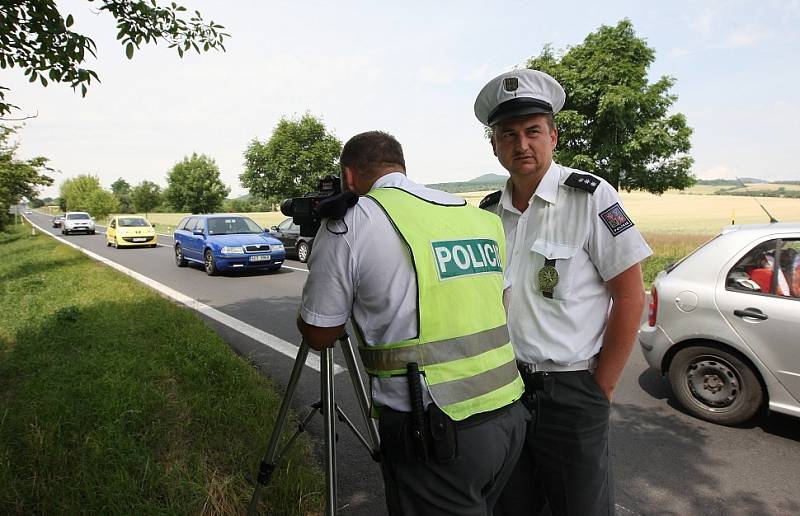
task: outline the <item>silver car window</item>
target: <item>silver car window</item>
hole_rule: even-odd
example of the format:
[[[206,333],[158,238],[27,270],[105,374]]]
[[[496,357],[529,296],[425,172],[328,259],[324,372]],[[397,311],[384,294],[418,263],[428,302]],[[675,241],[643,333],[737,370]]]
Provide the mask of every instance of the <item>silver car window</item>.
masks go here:
[[[794,288],[795,282],[800,288],[800,261],[797,257],[800,241],[790,240],[773,239],[759,244],[746,253],[732,268],[727,274],[726,283],[726,289],[748,292],[756,294],[764,294],[785,297],[800,297],[800,290]]]

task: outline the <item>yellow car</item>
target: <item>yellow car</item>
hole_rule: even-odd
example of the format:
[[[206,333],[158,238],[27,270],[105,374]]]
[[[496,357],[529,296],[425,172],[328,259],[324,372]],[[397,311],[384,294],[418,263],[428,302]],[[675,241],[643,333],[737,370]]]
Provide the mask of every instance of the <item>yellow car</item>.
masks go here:
[[[119,215],[112,218],[109,222],[106,228],[106,242],[107,246],[113,246],[117,248],[128,246],[142,246],[157,247],[157,236],[154,227],[144,217],[131,215]]]

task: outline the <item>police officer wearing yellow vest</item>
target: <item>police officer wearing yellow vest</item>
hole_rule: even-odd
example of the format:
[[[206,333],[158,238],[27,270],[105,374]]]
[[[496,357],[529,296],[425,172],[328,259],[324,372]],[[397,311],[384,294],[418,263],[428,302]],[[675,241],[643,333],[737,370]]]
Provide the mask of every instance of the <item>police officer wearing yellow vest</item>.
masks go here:
[[[374,131],[356,135],[344,145],[340,160],[343,188],[363,196],[340,220],[324,220],[316,238],[297,324],[307,344],[318,350],[332,346],[352,315],[363,365],[370,376],[373,409],[378,414],[384,482],[389,515],[489,515],[521,451],[528,414],[520,402],[523,390],[508,332],[502,300],[505,245],[502,226],[495,216],[466,204],[461,198],[416,184],[406,177],[402,147],[390,134]]]
[[[639,262],[652,253],[626,213],[614,188],[598,176],[558,165],[552,159],[559,135],[553,117],[565,104],[565,91],[551,76],[536,70],[522,69],[503,74],[488,82],[475,100],[475,115],[486,126],[490,127],[493,152],[511,175],[504,189],[487,197],[480,205],[500,216],[507,239],[506,299],[510,334],[526,389],[523,400],[532,413],[524,451],[495,509],[495,515],[537,514],[546,501],[554,515],[602,515],[615,513],[608,441],[609,411],[612,394],[631,351],[645,300]]]

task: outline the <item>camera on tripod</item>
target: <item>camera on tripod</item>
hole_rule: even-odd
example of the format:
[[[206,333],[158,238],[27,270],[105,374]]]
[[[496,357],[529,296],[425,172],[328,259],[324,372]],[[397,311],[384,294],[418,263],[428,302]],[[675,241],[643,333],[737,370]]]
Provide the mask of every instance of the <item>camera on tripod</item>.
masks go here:
[[[300,226],[300,234],[303,236],[315,236],[320,226],[321,221],[326,215],[320,213],[320,205],[322,201],[331,197],[341,192],[341,183],[338,177],[329,175],[322,178],[319,182],[318,187],[318,191],[305,193],[302,197],[297,197],[283,200],[280,206],[281,212],[285,215],[293,218],[294,223]]]

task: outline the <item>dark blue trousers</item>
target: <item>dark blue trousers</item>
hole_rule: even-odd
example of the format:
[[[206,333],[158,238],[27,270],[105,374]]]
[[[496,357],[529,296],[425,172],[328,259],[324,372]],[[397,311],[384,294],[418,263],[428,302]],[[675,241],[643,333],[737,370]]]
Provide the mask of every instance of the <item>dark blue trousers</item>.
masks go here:
[[[532,415],[528,427],[525,446],[515,469],[495,507],[494,516],[538,515],[548,510],[555,516],[572,516],[613,515],[615,511],[608,433],[610,404],[603,391],[596,383],[590,371],[521,374],[526,384],[525,403]]]

